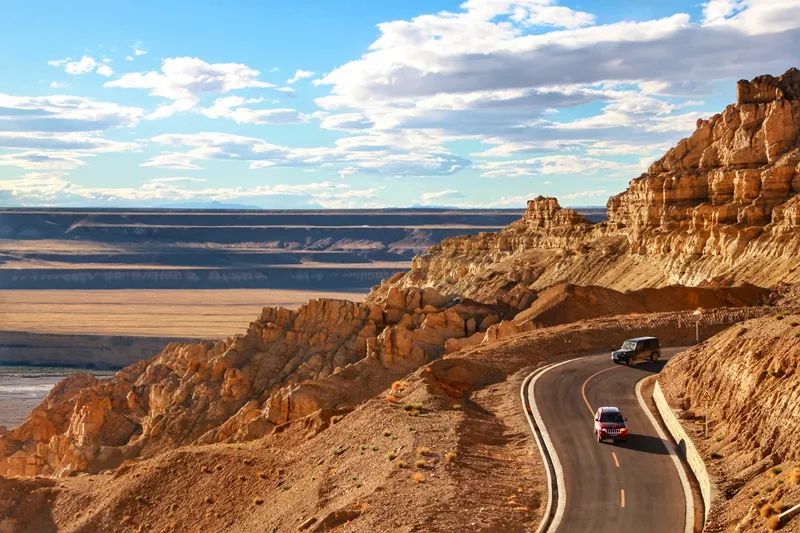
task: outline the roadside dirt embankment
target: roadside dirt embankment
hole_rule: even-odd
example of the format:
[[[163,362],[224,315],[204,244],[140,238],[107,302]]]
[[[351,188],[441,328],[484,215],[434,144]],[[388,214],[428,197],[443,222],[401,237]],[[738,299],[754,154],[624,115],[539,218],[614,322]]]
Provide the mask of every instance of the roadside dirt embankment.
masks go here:
[[[763,531],[768,519],[785,508],[800,503],[800,309],[775,310],[769,315],[734,326],[670,361],[658,379],[671,406],[678,409],[683,423],[703,455],[724,499],[717,509],[713,509],[707,531]],[[800,521],[794,520],[783,531],[800,531]],[[707,416],[709,430],[706,438],[704,423]]]

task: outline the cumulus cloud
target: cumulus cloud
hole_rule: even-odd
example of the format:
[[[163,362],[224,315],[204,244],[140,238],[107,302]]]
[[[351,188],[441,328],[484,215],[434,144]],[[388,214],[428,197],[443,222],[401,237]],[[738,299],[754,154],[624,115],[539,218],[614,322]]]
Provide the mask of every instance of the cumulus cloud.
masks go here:
[[[113,75],[113,69],[109,66],[110,60],[98,61],[89,55],[85,55],[75,61],[69,58],[65,59],[48,61],[48,65],[56,67],[63,68],[67,74],[76,75],[82,75],[94,72],[101,76],[108,77]]]
[[[105,87],[114,88],[139,89],[148,90],[149,94],[167,99],[172,102],[158,108],[149,118],[164,118],[177,112],[190,110],[198,104],[202,96],[209,94],[214,95],[227,93],[238,89],[255,88],[272,88],[274,84],[259,80],[260,72],[240,63],[210,63],[194,57],[176,57],[164,59],[159,71],[137,72],[125,74],[119,78],[105,83]]]
[[[0,131],[44,131],[55,132],[98,131],[118,127],[135,125],[142,118],[143,110],[139,108],[121,105],[82,97],[59,95],[36,97],[11,95],[0,93]]]
[[[286,81],[287,84],[292,84],[303,79],[309,78],[313,76],[315,72],[308,70],[298,69],[293,76]]]

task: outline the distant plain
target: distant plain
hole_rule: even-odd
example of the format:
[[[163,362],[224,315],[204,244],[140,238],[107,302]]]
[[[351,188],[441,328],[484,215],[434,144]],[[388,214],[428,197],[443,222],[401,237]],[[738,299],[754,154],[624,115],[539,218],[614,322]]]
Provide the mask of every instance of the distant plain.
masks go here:
[[[129,290],[0,290],[0,330],[67,334],[221,338],[243,332],[265,306],[281,306],[294,309],[312,298],[333,298],[361,300],[366,292],[337,292],[273,289],[133,289]]]

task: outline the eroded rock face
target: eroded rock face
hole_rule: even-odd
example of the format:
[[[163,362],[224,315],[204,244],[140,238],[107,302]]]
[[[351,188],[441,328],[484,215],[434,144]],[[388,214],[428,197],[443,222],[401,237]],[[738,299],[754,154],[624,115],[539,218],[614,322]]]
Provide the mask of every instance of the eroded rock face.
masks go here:
[[[424,289],[393,289],[385,302],[369,304],[334,300],[313,300],[294,312],[284,308],[266,308],[245,334],[217,342],[168,345],[157,357],[127,367],[108,380],[100,381],[85,373],[63,380],[21,426],[0,436],[0,476],[59,475],[115,467],[124,460],[145,456],[177,445],[245,440],[261,437],[277,426],[323,409],[348,409],[386,387],[396,378],[443,354],[446,340],[467,336],[467,323],[477,332],[477,324],[496,310],[476,303],[454,301],[430,288]],[[360,379],[366,383],[347,389]]]
[[[573,210],[560,208],[555,199],[539,197],[529,202],[525,217],[497,233],[447,239],[415,259],[410,273],[375,290],[373,298],[379,298],[392,286],[431,286],[443,291],[455,292],[486,303],[511,302],[518,285],[532,290],[559,282],[594,284],[621,290],[677,284],[692,285],[747,282],[767,287],[783,281],[800,282],[800,272],[794,269],[793,258],[800,256],[799,205],[800,175],[800,71],[792,69],[781,77],[765,76],[737,83],[737,102],[707,120],[698,121],[696,130],[650,166],[646,173],[630,182],[628,189],[608,200],[608,221],[593,226]]]

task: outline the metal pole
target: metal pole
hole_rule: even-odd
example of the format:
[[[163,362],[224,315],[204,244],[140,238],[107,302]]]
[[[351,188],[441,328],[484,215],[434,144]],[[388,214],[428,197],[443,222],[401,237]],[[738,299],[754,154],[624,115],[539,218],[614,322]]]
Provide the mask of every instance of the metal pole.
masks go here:
[[[699,319],[697,319],[696,322],[696,343],[699,343]]]

